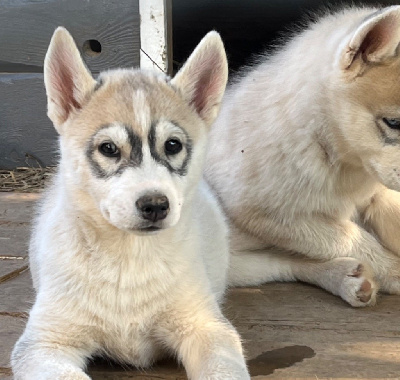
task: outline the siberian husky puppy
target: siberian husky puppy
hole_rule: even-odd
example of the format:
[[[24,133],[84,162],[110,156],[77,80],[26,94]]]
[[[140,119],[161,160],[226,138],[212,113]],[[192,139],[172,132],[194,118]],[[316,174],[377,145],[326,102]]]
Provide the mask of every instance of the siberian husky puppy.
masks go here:
[[[45,195],[37,217],[30,247],[31,272],[37,295],[25,330],[14,348],[12,362],[15,379],[65,379],[71,380],[90,379],[84,371],[86,360],[95,355],[105,355],[119,361],[139,367],[147,367],[167,352],[177,355],[191,379],[249,379],[238,333],[222,315],[219,305],[225,290],[229,255],[226,223],[217,201],[201,178],[208,130],[217,115],[227,80],[227,67],[225,51],[219,35],[212,31],[201,42],[179,73],[171,80],[164,75],[136,70],[116,70],[102,73],[96,83],[85,66],[70,34],[64,28],[58,28],[54,34],[45,61],[44,72],[48,103],[48,114],[60,136],[61,161],[55,181]]]
[[[304,281],[318,285],[341,297],[353,306],[374,305],[379,285],[384,292],[400,294],[400,192],[400,124],[400,5],[383,9],[352,8],[324,17],[296,36],[282,49],[268,57],[233,84],[226,94],[220,114],[212,130],[206,163],[206,178],[216,192],[232,224],[232,258],[229,278],[232,285],[255,285],[269,281]]]

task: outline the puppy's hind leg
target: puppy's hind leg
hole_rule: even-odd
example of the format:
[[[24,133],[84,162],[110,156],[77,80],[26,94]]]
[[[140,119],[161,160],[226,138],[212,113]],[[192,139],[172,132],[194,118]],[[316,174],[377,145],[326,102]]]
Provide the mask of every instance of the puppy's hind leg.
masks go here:
[[[354,258],[346,257],[336,258],[326,261],[312,260],[299,255],[295,255],[288,252],[270,249],[271,250],[245,251],[235,252],[231,254],[228,278],[229,286],[253,286],[268,282],[279,281],[301,281],[316,285],[340,297],[354,307],[362,307],[375,305],[378,286],[374,280],[373,272],[368,265]]]

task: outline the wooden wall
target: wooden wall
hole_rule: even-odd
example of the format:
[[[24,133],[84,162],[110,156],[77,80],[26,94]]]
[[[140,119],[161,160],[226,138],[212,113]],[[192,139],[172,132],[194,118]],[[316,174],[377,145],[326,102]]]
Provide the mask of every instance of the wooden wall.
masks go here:
[[[3,0],[0,3],[0,168],[10,169],[17,166],[40,165],[44,166],[56,163],[57,135],[46,115],[46,100],[43,82],[43,60],[52,34],[57,26],[65,26],[73,36],[90,70],[95,74],[102,70],[119,67],[139,66],[140,53],[140,31],[139,0],[99,0],[93,1],[75,0]],[[91,49],[99,50],[95,43],[86,43],[90,40],[98,41],[102,47],[100,53]]]

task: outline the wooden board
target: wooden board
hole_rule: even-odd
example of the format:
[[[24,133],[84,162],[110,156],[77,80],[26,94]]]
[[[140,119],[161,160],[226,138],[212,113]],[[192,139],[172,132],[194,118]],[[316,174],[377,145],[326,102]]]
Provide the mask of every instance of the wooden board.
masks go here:
[[[11,315],[4,315],[0,313],[0,334],[1,338],[0,345],[0,379],[3,379],[3,376],[11,375],[10,364],[10,357],[11,351],[16,341],[22,333],[26,322],[26,317],[15,316]]]
[[[88,66],[92,72],[98,72],[102,70],[119,67],[139,66],[140,33],[139,0],[99,0],[93,1],[71,0],[3,0],[0,4],[0,72],[42,72],[44,58],[52,34],[57,26],[63,26],[67,28],[74,38]],[[97,54],[84,47],[87,40],[98,40],[101,45],[101,53]]]
[[[158,70],[171,75],[173,67],[172,66],[172,9],[171,0],[140,0],[141,33],[140,68]]]
[[[43,74],[34,73],[32,74],[0,74],[0,168],[11,169],[18,166],[44,166],[56,164],[57,140],[57,134],[46,114],[47,111],[45,91],[43,81]]]

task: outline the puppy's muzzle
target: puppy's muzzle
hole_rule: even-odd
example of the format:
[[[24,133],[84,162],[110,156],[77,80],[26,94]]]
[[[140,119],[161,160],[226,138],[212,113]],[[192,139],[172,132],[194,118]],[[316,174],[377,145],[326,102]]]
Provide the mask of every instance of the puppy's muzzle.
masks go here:
[[[157,221],[165,219],[170,211],[168,198],[164,195],[160,194],[148,194],[150,195],[145,195],[140,198],[136,201],[136,206],[140,213],[143,218],[152,222],[157,222]]]

